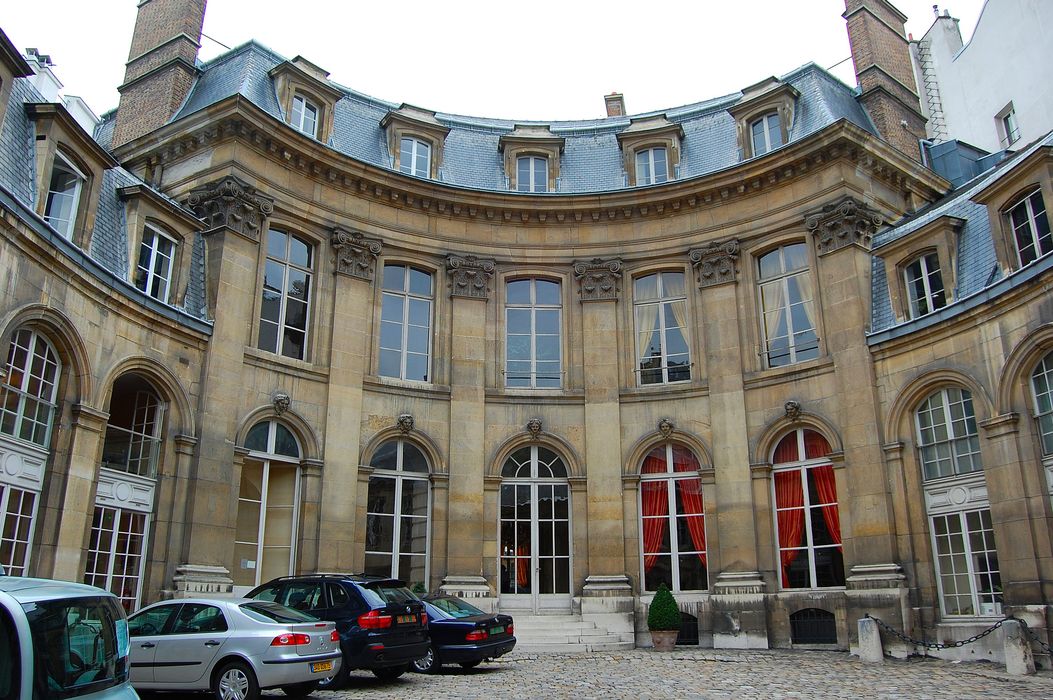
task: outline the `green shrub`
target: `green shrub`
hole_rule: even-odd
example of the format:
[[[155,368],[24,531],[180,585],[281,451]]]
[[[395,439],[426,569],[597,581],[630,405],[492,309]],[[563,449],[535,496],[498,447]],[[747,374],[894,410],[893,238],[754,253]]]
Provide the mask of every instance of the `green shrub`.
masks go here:
[[[662,631],[679,631],[681,627],[681,614],[673,596],[664,583],[661,583],[649,607],[647,622],[649,630]]]

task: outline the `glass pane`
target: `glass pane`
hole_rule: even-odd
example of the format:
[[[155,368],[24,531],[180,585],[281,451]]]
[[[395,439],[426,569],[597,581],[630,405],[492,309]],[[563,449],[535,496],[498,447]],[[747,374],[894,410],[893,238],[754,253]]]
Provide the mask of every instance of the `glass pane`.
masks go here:
[[[374,513],[394,514],[395,500],[395,478],[371,476],[369,480],[367,503],[367,512]]]
[[[427,460],[423,453],[415,446],[407,442],[403,442],[403,456],[402,469],[406,471],[422,473],[427,473],[429,469]]]
[[[530,295],[531,285],[531,280],[516,280],[507,283],[507,304],[519,304],[526,305],[531,303]]]
[[[382,288],[386,290],[395,291],[405,291],[405,285],[406,267],[399,265],[384,265],[383,274]]]

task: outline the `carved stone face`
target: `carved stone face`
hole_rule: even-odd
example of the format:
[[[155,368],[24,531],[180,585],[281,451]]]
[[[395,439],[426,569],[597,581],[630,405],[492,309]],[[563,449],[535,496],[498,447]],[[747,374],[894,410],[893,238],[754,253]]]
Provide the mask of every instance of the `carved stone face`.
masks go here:
[[[527,422],[526,428],[533,438],[537,438],[542,431],[542,420],[539,418],[534,418]]]
[[[404,435],[412,431],[414,427],[414,419],[412,415],[408,414],[400,414],[397,419],[397,427]]]

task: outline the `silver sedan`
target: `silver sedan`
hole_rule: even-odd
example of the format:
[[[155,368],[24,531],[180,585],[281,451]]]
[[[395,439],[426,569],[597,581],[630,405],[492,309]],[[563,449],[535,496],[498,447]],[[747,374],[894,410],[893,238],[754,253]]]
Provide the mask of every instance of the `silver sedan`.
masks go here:
[[[333,675],[341,663],[339,640],[334,624],[275,603],[238,598],[221,600],[205,599],[186,599],[161,602],[145,607],[129,619],[131,642],[131,683],[137,690],[210,690],[219,700],[255,700],[263,689],[279,687],[291,697],[303,697],[315,690],[320,679]]]

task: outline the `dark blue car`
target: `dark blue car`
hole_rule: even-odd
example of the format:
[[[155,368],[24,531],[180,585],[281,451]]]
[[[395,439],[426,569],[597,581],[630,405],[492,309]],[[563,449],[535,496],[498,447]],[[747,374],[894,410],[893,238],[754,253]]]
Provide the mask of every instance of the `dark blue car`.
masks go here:
[[[491,660],[510,652],[516,643],[512,616],[486,613],[458,598],[446,595],[431,595],[423,598],[429,621],[429,634],[431,642],[426,655],[410,664],[414,671],[425,673],[437,672],[443,664],[458,664],[464,668],[473,668],[485,660]]]

